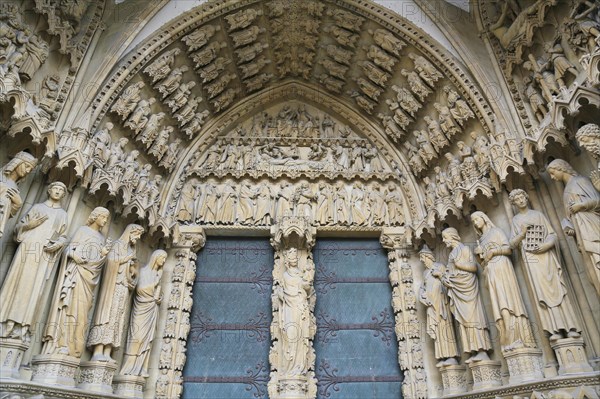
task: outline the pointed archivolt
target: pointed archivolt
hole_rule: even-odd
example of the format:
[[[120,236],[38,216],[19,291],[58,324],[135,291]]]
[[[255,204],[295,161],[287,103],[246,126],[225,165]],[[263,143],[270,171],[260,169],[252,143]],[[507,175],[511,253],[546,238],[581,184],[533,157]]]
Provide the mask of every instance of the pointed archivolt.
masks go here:
[[[355,171],[351,164],[340,176],[353,175],[364,180],[376,175],[380,181],[395,173],[396,184],[405,194],[405,206],[415,227],[422,224],[429,213],[428,226],[444,216],[431,209],[421,209],[425,188],[421,180],[427,175],[438,187],[446,183],[437,180],[435,167],[446,168],[446,151],[463,158],[457,144],[462,138],[469,147],[473,137],[488,136],[493,131],[491,111],[485,98],[452,56],[423,32],[392,12],[366,0],[324,1],[317,6],[276,0],[210,2],[178,17],[133,51],[108,80],[93,102],[93,131],[109,120],[114,123],[113,140],[125,135],[129,140],[126,150],[136,148],[140,151],[139,168],[146,163],[152,165],[152,174],[170,175],[161,188],[161,217],[173,214],[177,204],[169,203],[176,182],[183,189],[181,161],[189,162],[190,149],[210,152],[207,145],[232,149],[242,146],[268,145],[253,132],[249,137],[226,136],[224,128],[233,129],[228,121],[237,120],[246,131],[237,109],[260,121],[259,106],[247,106],[250,99],[259,96],[264,105],[282,87],[293,85],[314,91],[308,98],[308,103],[321,104],[321,97],[337,108],[352,108],[351,114],[370,128],[364,130],[349,126],[368,140],[357,152],[370,150],[365,144],[381,151]],[[261,177],[273,179],[283,176],[283,170],[293,178],[304,176],[312,180],[333,173],[317,162],[301,163],[292,156],[290,160],[271,158],[267,172],[249,171],[236,160],[236,165],[222,165],[199,173],[198,177]],[[470,188],[460,185],[436,190],[436,201],[442,202]],[[297,135],[292,119],[292,128],[282,127],[282,131]],[[378,141],[368,138],[368,131],[377,131]],[[290,141],[281,150],[291,151]],[[214,149],[211,162],[219,158]],[[468,192],[466,198],[474,198],[476,193]],[[201,137],[203,145],[193,144]],[[302,18],[287,18],[297,13]],[[276,45],[283,42],[293,44],[288,46]],[[307,149],[299,155],[308,157]],[[232,164],[235,157],[225,157]]]

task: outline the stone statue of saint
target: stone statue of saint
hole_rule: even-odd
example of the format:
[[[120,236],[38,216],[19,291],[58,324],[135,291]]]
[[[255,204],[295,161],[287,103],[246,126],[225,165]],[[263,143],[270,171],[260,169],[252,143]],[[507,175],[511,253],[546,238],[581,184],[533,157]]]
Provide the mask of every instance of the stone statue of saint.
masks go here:
[[[569,163],[560,159],[555,159],[548,165],[547,169],[552,179],[565,183],[563,199],[566,214],[568,218],[564,223],[565,233],[575,237],[582,253],[588,255],[589,261],[586,268],[588,276],[600,296],[600,194],[587,177],[578,174]]]
[[[148,264],[140,270],[131,316],[126,346],[120,374],[148,377],[148,365],[151,346],[154,339],[159,307],[162,297],[160,282],[162,274],[162,269],[168,254],[163,250],[156,250],[152,254]]]
[[[27,343],[31,336],[30,328],[39,314],[38,304],[46,282],[51,277],[53,268],[61,250],[67,242],[66,232],[67,228],[67,214],[62,208],[60,202],[67,192],[66,186],[60,182],[55,182],[48,185],[48,200],[33,206],[15,227],[15,240],[19,243],[7,276],[0,292],[0,337],[9,338],[20,338]]]
[[[308,358],[311,347],[309,341],[311,315],[309,301],[312,289],[311,283],[306,277],[304,272],[300,269],[297,248],[291,247],[285,253],[285,269],[281,283],[276,291],[279,313],[278,324],[281,330],[282,350],[283,358],[281,359],[282,369],[278,371],[288,376],[305,375],[309,369]]]
[[[5,227],[8,219],[16,214],[22,206],[22,201],[17,184],[22,179],[30,173],[35,167],[37,163],[37,159],[27,152],[18,152],[15,157],[2,168],[0,175],[0,238],[3,237]]]
[[[535,347],[535,342],[522,298],[519,290],[519,286],[510,257],[512,250],[507,236],[502,230],[495,226],[485,213],[476,210],[471,216],[474,228],[479,238],[476,252],[483,260],[484,271],[491,300],[494,318],[499,331],[500,341],[503,351],[508,351],[524,347]]]
[[[459,356],[457,348],[455,335],[447,296],[446,287],[442,284],[441,279],[445,272],[445,266],[435,261],[434,253],[425,245],[419,254],[421,261],[426,269],[419,295],[419,299],[427,308],[427,332],[434,341],[435,358],[439,360],[437,366],[450,365],[454,365],[459,364],[455,358]]]
[[[533,287],[533,293],[543,329],[550,334],[550,340],[555,341],[565,337],[576,338],[580,337],[580,330],[574,311],[567,294],[566,285],[562,277],[562,269],[555,246],[557,242],[557,236],[544,214],[528,208],[528,195],[524,190],[516,189],[509,194],[509,201],[519,210],[512,220],[512,234],[510,242],[512,247],[520,247],[522,257],[529,280]]]
[[[85,225],[80,227],[75,233],[63,254],[53,300],[43,337],[44,345],[41,353],[67,355],[80,358],[85,348],[85,341],[88,324],[88,315],[93,303],[95,289],[99,281],[102,267],[107,254],[110,248],[110,243],[105,243],[105,238],[101,231],[106,224],[110,216],[109,211],[102,207],[97,207],[91,212]]]
[[[590,153],[590,154],[598,163],[597,168],[591,172],[590,177],[595,188],[600,192],[600,126],[591,123],[581,126],[577,131],[575,136],[579,145]]]
[[[87,346],[93,349],[92,361],[110,361],[112,350],[120,347],[125,318],[125,308],[129,298],[129,292],[134,288],[137,273],[136,268],[136,249],[135,245],[144,231],[142,227],[136,224],[130,224],[125,229],[121,237],[114,242],[107,256],[107,261],[104,270],[94,317],[88,339]]]
[[[458,232],[453,228],[446,228],[442,233],[442,238],[445,245],[451,249],[448,260],[448,272],[442,279],[443,284],[447,287],[450,300],[450,306],[455,318],[458,322],[463,351],[469,354],[476,353],[464,362],[468,363],[489,360],[487,352],[492,348],[481,298],[477,276],[477,266],[474,255],[469,247],[461,242]]]

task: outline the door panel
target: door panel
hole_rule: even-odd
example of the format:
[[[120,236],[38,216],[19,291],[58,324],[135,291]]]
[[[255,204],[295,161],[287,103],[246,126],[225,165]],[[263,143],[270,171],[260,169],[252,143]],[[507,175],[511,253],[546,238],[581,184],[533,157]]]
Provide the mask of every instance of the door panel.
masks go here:
[[[316,370],[318,382],[318,398],[366,399],[370,398],[385,399],[400,399],[402,378],[397,359],[397,341],[394,330],[394,316],[391,307],[391,289],[388,276],[389,271],[387,255],[377,240],[361,239],[319,239],[314,249],[314,256],[316,267],[315,283],[317,294],[316,310],[317,328],[315,347],[317,357]]]
[[[188,340],[187,361],[184,370],[184,387],[183,398],[195,399],[267,398],[267,386],[269,373],[268,358],[270,343],[272,269],[273,265],[273,250],[267,238],[225,238],[209,237],[205,247],[198,256],[196,281],[193,290],[194,302],[191,318],[191,330]]]

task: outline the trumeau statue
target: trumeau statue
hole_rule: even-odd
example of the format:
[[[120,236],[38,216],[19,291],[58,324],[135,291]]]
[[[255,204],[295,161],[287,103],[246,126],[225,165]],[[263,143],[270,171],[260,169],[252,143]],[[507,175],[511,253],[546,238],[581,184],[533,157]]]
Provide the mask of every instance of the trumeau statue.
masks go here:
[[[476,211],[470,216],[475,230],[479,237],[478,245],[475,251],[483,261],[484,272],[492,305],[493,313],[499,332],[502,350],[506,352],[523,347],[535,347],[535,342],[523,301],[519,290],[519,286],[510,257],[512,251],[506,234],[494,224],[484,212]]]
[[[3,237],[6,224],[9,218],[13,217],[20,209],[22,205],[22,201],[17,184],[31,172],[37,164],[37,159],[29,153],[23,152],[18,152],[14,158],[3,167],[0,173],[0,238]]]
[[[140,269],[139,276],[135,290],[136,294],[134,299],[125,350],[120,374],[148,377],[148,368],[150,357],[150,350],[154,339],[159,308],[162,297],[160,283],[162,275],[162,270],[168,254],[163,250],[156,250],[152,254],[147,265]]]
[[[65,249],[60,266],[58,278],[43,338],[44,344],[42,352],[48,354],[68,355],[79,359],[85,349],[85,343],[88,324],[88,315],[93,305],[95,289],[99,281],[102,268],[111,243],[107,241],[101,231],[108,221],[110,214],[108,210],[98,206],[91,212],[85,225],[80,227],[74,234],[72,239]]]
[[[66,186],[60,182],[55,182],[48,185],[48,200],[42,203],[36,204],[30,209],[15,227],[15,239],[19,244],[0,293],[0,337],[9,338],[19,338],[25,342],[29,342],[32,334],[31,328],[39,314],[38,305],[47,282],[52,275],[55,263],[67,240],[66,234],[67,226],[67,214],[62,208],[60,202],[67,192]]]
[[[445,273],[445,267],[443,264],[436,262],[433,252],[425,245],[419,254],[421,261],[426,269],[424,273],[423,282],[419,292],[419,299],[427,308],[427,332],[434,341],[435,358],[438,359],[438,366],[447,365],[454,365],[458,364],[456,359],[459,355],[457,350],[456,341],[450,309],[447,296],[447,288],[442,284],[441,280]]]
[[[510,202],[516,207],[518,212],[514,217],[512,223],[512,236],[510,242],[511,246],[520,248],[521,256],[531,283],[536,304],[540,317],[541,327],[550,334],[550,340],[555,341],[565,337],[576,338],[580,337],[580,328],[570,301],[562,275],[562,268],[556,248],[557,236],[547,218],[542,213],[528,208],[528,196],[526,192],[520,189],[514,189],[509,196]]]
[[[566,234],[575,237],[582,253],[589,257],[586,267],[588,277],[600,295],[600,194],[587,177],[579,175],[566,160],[555,159],[548,165],[547,170],[552,179],[565,183],[563,199],[567,219],[563,221],[563,228]]]
[[[125,229],[121,237],[114,242],[108,255],[103,274],[94,316],[87,343],[88,347],[93,349],[92,361],[109,361],[114,350],[120,348],[125,319],[125,310],[129,297],[129,292],[134,288],[137,277],[137,262],[135,245],[144,231],[140,225],[130,224]]]
[[[457,231],[453,228],[446,228],[442,233],[442,239],[445,245],[452,250],[448,258],[448,270],[442,279],[442,283],[447,287],[451,310],[459,326],[463,352],[472,356],[464,362],[468,363],[489,360],[487,352],[492,348],[477,277],[477,264],[474,259],[474,255],[469,247],[461,242]]]

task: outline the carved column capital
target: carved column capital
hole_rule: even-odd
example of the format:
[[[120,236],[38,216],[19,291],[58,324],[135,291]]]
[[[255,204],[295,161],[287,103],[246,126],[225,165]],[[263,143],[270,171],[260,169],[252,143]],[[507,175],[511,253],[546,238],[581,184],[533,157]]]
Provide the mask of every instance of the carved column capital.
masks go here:
[[[197,252],[205,245],[206,239],[206,235],[202,227],[197,225],[176,225],[174,229],[173,238],[172,244],[176,248],[185,248],[189,249],[193,252]]]
[[[277,251],[285,248],[292,247],[306,249],[310,250],[314,246],[316,237],[316,227],[313,226],[307,218],[295,216],[283,216],[276,224],[271,227],[271,244]]]
[[[380,242],[383,247],[389,250],[398,249],[404,249],[408,250],[412,247],[413,239],[413,232],[411,228],[404,226],[398,227],[389,227],[383,229],[380,238]]]

